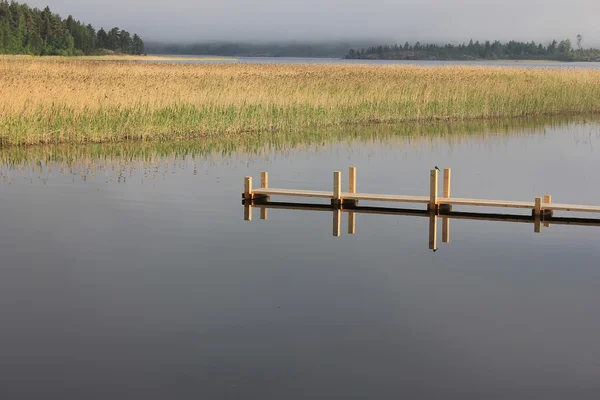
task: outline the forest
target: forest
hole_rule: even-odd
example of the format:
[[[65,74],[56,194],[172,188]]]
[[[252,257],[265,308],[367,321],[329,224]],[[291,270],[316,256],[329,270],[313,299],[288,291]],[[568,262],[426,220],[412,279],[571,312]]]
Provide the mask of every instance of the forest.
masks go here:
[[[113,52],[140,55],[145,53],[143,40],[140,36],[115,27],[107,31],[101,28],[97,31],[91,25],[80,22],[69,15],[66,19],[62,19],[58,14],[52,13],[48,6],[42,10],[35,8],[31,8],[26,4],[21,4],[14,1],[0,0],[0,54],[56,55],[65,56],[99,55]]]
[[[452,45],[422,44],[418,42],[411,46],[407,41],[404,45],[381,45],[358,49],[350,49],[344,58],[349,59],[377,59],[400,60],[475,60],[479,59],[490,60],[506,59],[515,60],[545,60],[568,61],[600,61],[600,50],[592,48],[583,48],[583,39],[582,35],[577,35],[575,46],[568,38],[559,42],[553,40],[546,45],[532,41],[528,42],[510,41],[506,43],[486,41],[482,43],[471,40],[468,44]]]
[[[353,43],[332,41],[322,41],[320,42],[268,42],[260,43],[238,42],[209,42],[187,43],[170,43],[148,42],[146,47],[149,53],[156,54],[175,54],[198,55],[208,55],[234,57],[289,57],[342,58],[352,46],[368,46],[373,41],[353,41]]]

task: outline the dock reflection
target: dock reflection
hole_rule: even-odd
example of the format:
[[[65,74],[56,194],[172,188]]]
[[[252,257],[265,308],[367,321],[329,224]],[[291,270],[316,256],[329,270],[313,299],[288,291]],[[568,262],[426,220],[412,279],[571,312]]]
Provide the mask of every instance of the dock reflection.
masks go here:
[[[549,228],[553,225],[594,226],[600,227],[600,219],[571,218],[559,217],[534,218],[529,216],[521,215],[462,212],[448,211],[444,213],[434,213],[422,210],[376,207],[355,206],[347,208],[328,205],[310,204],[287,202],[272,202],[267,198],[259,201],[243,201],[244,211],[244,220],[252,221],[253,208],[259,208],[261,220],[268,220],[268,209],[299,211],[328,212],[333,213],[332,232],[334,237],[341,237],[341,219],[342,213],[348,213],[347,223],[348,221],[347,234],[352,235],[356,234],[356,214],[368,214],[418,217],[429,218],[429,249],[434,251],[438,250],[438,221],[441,220],[442,230],[442,243],[450,243],[450,219],[481,221],[521,223],[532,224],[535,233],[542,233],[542,227]]]

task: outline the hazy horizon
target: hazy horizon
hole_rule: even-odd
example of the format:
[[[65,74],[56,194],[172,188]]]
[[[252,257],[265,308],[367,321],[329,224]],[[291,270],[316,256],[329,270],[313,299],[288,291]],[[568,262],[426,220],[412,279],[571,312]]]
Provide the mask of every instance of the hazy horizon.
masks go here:
[[[195,3],[191,0],[173,0],[168,4],[158,0],[106,0],[100,3],[87,0],[20,1],[42,9],[48,4],[53,11],[64,17],[70,14],[76,19],[107,29],[114,26],[140,34],[147,42],[207,43],[216,42],[271,43],[375,42],[399,43],[420,41],[424,43],[462,43],[471,40],[511,40],[547,42],[553,39],[560,40],[568,38],[575,42],[576,34],[583,34],[583,47],[600,46],[600,25],[597,20],[600,13],[600,2],[593,0],[573,0],[567,3],[550,0],[505,0],[502,4],[488,0],[408,0],[398,5],[385,0],[360,1],[356,0],[343,0],[288,2],[269,0],[256,0],[250,4],[241,0],[222,0],[217,3]]]

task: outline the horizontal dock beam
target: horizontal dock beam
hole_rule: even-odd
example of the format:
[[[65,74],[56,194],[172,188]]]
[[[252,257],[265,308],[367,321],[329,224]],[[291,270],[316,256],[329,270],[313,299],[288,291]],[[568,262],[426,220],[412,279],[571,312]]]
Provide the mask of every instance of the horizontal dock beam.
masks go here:
[[[377,194],[376,194],[341,192],[340,195],[343,200],[358,200],[375,201],[428,204],[431,199],[427,196],[413,196],[399,195]],[[316,198],[335,199],[333,192],[325,191],[298,190],[288,189],[278,189],[270,188],[268,189],[255,189],[252,193],[259,195],[276,195],[294,197],[303,197]]]
[[[580,205],[553,203],[550,195],[535,198],[534,201],[517,201],[450,197],[451,169],[444,169],[443,197],[438,197],[438,168],[430,170],[430,193],[426,196],[356,193],[356,167],[350,167],[349,172],[348,192],[342,192],[342,181],[341,172],[334,172],[333,191],[323,191],[273,188],[269,188],[267,172],[261,173],[261,188],[253,189],[252,184],[252,177],[245,177],[243,199],[249,200],[267,199],[272,196],[316,198],[329,199],[333,207],[356,207],[359,200],[367,201],[401,203],[414,203],[426,205],[428,211],[436,213],[446,213],[452,210],[452,206],[463,206],[520,209],[527,209],[532,211],[532,217],[547,218],[555,211],[583,212],[592,213],[600,213],[600,206]]]

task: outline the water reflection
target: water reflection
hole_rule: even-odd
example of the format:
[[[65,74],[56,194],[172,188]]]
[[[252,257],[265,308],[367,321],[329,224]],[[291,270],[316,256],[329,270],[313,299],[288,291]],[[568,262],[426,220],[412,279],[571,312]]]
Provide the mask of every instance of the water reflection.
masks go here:
[[[52,178],[52,173],[66,174],[86,180],[95,178],[99,173],[116,172],[123,183],[135,171],[141,170],[148,176],[164,178],[169,169],[182,169],[192,165],[194,173],[198,173],[198,168],[202,163],[216,164],[237,158],[264,159],[274,152],[285,157],[291,150],[306,150],[321,149],[344,143],[365,147],[385,145],[403,147],[428,145],[433,151],[441,141],[451,146],[458,146],[467,142],[491,145],[502,143],[510,138],[528,135],[544,134],[547,129],[587,124],[591,118],[575,117],[553,117],[549,118],[536,118],[463,121],[439,121],[427,123],[407,123],[399,125],[389,125],[385,124],[368,126],[332,127],[294,132],[270,133],[250,133],[240,136],[210,136],[200,140],[173,142],[135,142],[94,144],[74,146],[67,145],[0,148],[0,181],[12,183],[11,171],[32,176],[37,173],[43,181]],[[574,139],[585,142],[588,138],[583,135]]]
[[[536,193],[552,193],[554,201],[600,205],[597,145],[598,125],[576,120],[522,121],[399,127],[337,128],[329,132],[281,135],[261,134],[265,144],[258,146],[255,134],[241,140],[213,139],[191,143],[144,143],[0,150],[0,314],[3,318],[0,384],[4,398],[81,398],[82,393],[97,393],[96,398],[304,399],[308,397],[339,398],[477,399],[532,398],[595,398],[598,388],[600,319],[594,317],[600,300],[597,227],[540,226],[541,236],[531,233],[531,219],[520,224],[461,220],[457,213],[448,218],[446,235],[451,244],[444,245],[444,217],[412,212],[396,217],[349,210],[313,212],[265,207],[243,211],[256,220],[248,224],[240,216],[239,191],[242,178],[269,169],[274,186],[331,190],[330,171],[352,164],[369,175],[359,181],[361,192],[425,193],[427,171],[436,165],[454,168],[453,193],[464,197],[533,198]],[[429,251],[429,225],[433,225],[435,252]]]
[[[243,201],[244,220],[252,221],[254,208],[260,209],[260,220],[268,220],[268,209],[274,209],[292,211],[331,212],[333,216],[332,230],[334,238],[342,236],[342,213],[347,214],[347,231],[349,235],[357,234],[357,227],[356,214],[370,214],[428,218],[429,227],[428,232],[428,248],[434,252],[438,250],[438,220],[441,220],[442,230],[442,243],[450,243],[450,221],[454,219],[489,222],[498,222],[528,224],[532,224],[534,233],[542,233],[542,227],[549,228],[553,225],[592,226],[600,228],[600,219],[588,218],[555,217],[551,216],[533,217],[511,214],[501,214],[443,211],[438,214],[423,210],[377,207],[369,207],[357,206],[349,208],[342,208],[325,205],[282,202],[273,202],[268,199],[264,200]]]

